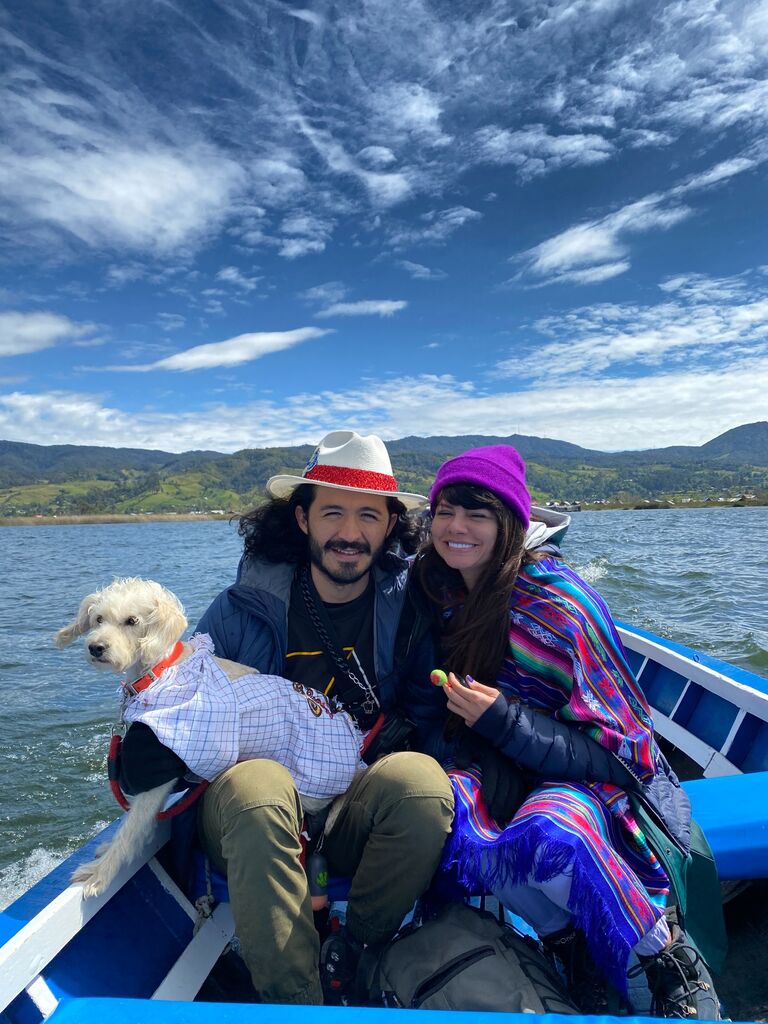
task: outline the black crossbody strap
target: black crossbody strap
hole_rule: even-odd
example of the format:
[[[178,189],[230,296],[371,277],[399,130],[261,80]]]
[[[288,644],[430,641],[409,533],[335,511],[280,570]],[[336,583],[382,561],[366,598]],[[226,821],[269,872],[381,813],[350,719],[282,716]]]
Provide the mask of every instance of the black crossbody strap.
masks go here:
[[[308,615],[319,638],[334,674],[340,674],[354,685],[360,692],[360,700],[352,702],[341,700],[337,696],[335,700],[355,718],[357,711],[362,710],[365,715],[370,715],[380,707],[380,703],[373,689],[367,680],[361,680],[354,671],[349,661],[344,655],[338,642],[333,625],[324,606],[315,600],[310,579],[310,568],[305,565],[299,571],[299,582],[302,595]]]

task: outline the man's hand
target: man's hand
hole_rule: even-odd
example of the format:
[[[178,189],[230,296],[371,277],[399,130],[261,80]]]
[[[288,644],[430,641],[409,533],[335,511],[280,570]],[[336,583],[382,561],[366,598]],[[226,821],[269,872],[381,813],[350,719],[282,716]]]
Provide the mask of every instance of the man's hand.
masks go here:
[[[448,708],[464,720],[467,726],[472,727],[485,711],[494,703],[500,692],[498,689],[485,685],[467,677],[466,686],[462,684],[454,673],[450,673],[445,688]]]

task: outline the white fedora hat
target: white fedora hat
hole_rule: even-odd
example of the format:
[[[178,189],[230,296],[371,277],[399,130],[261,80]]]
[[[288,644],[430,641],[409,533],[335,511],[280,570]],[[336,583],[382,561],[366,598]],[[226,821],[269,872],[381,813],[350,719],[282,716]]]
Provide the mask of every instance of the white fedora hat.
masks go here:
[[[427,496],[398,491],[398,485],[393,473],[390,458],[383,442],[377,435],[362,436],[353,431],[339,430],[326,435],[312,454],[302,476],[296,476],[284,474],[271,477],[267,482],[266,488],[271,497],[288,498],[298,485],[309,483],[324,487],[370,494],[396,497],[406,508],[413,509],[427,503]]]

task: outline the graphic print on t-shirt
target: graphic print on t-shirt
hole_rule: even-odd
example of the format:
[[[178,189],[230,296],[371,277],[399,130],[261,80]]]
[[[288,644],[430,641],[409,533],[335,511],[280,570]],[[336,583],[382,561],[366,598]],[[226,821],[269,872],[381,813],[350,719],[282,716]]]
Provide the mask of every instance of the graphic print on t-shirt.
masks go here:
[[[288,642],[284,673],[287,678],[312,688],[322,694],[335,697],[343,704],[358,704],[367,694],[336,671],[332,660],[325,650],[305,606],[299,583],[295,580],[291,592],[288,622]],[[364,593],[352,601],[338,604],[324,604],[324,610],[330,620],[341,650],[350,663],[350,667],[362,684],[377,690],[373,653],[374,588],[371,582]],[[370,727],[379,715],[377,707],[371,714],[362,716],[359,710],[355,712],[362,729]],[[315,591],[315,601],[321,601]]]

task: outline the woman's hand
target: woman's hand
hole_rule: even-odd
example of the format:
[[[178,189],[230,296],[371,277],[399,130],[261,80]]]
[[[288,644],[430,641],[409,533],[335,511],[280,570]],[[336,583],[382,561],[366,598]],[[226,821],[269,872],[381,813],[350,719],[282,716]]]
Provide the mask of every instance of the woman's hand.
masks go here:
[[[450,673],[445,688],[448,708],[462,718],[468,727],[472,727],[486,710],[494,703],[500,692],[498,689],[484,685],[468,677],[467,686],[463,686],[454,673]]]

